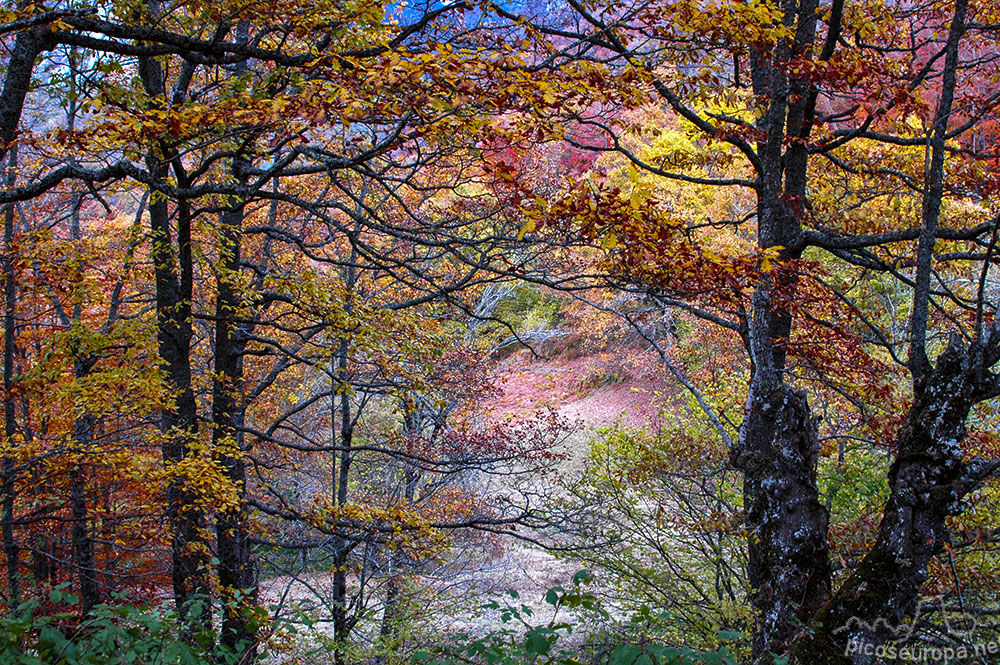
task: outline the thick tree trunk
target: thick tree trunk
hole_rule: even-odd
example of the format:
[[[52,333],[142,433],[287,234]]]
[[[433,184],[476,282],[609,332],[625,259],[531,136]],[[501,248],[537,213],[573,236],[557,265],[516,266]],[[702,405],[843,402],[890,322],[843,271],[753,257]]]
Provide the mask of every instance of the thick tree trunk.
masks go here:
[[[76,570],[78,586],[80,594],[80,612],[86,616],[101,600],[100,589],[98,583],[93,541],[90,536],[90,517],[86,493],[86,480],[82,465],[77,465],[73,470],[70,485],[70,496],[71,512],[73,520],[71,538],[73,557],[73,565]],[[92,439],[95,420],[92,416],[77,417],[74,426],[74,446],[78,452],[86,451]]]
[[[830,572],[827,540],[828,514],[819,499],[816,474],[819,446],[815,420],[811,418],[805,394],[782,385],[760,398],[752,395],[744,423],[743,452],[735,461],[744,474],[744,500],[750,534],[748,570],[756,619],[753,647],[755,658],[766,659],[770,653],[780,653],[830,596]]]
[[[920,384],[904,425],[897,434],[897,454],[890,471],[890,495],[885,505],[876,543],[827,605],[817,614],[810,632],[801,636],[790,652],[795,663],[868,663],[876,660],[866,653],[896,637],[892,629],[899,626],[912,612],[928,575],[929,562],[949,541],[946,519],[963,511],[962,499],[996,466],[976,462],[964,463],[961,444],[966,434],[966,422],[972,405],[997,393],[998,379],[984,371],[995,359],[986,354],[979,343],[965,350],[956,337]]]
[[[7,61],[3,89],[0,98],[0,161],[13,148],[23,110],[24,102],[31,85],[34,68],[39,55],[53,46],[52,32],[49,26],[43,25],[19,33],[15,39],[13,48]]]
[[[827,538],[828,514],[820,499],[815,473],[819,451],[817,424],[811,413],[804,393],[785,385],[786,345],[791,336],[793,319],[788,304],[795,292],[795,275],[779,268],[761,276],[752,293],[745,337],[752,365],[750,387],[738,445],[732,460],[744,473],[744,499],[749,535],[748,571],[755,619],[752,654],[756,662],[768,662],[771,653],[782,653],[830,596],[831,578]],[[806,56],[816,38],[816,0],[800,2],[783,1],[784,25],[794,29],[794,38],[778,45],[772,54],[752,54],[751,69],[754,92],[767,98],[767,107],[758,125],[763,135],[758,144],[758,245],[762,250],[779,248],[782,260],[798,259],[800,250],[797,245],[806,198],[807,139],[814,111],[810,99],[810,81],[791,78],[786,64],[791,58]],[[788,134],[803,139],[788,144]]]

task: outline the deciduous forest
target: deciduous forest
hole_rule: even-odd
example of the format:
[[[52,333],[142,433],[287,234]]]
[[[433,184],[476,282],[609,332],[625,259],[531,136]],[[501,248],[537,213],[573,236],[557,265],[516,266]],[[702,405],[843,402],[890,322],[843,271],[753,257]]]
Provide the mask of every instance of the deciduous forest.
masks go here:
[[[0,439],[0,662],[22,665],[462,665],[810,665],[828,663],[997,663],[1000,653],[1000,273],[1000,5],[994,0],[399,0],[6,0],[0,8],[0,251],[3,433]]]

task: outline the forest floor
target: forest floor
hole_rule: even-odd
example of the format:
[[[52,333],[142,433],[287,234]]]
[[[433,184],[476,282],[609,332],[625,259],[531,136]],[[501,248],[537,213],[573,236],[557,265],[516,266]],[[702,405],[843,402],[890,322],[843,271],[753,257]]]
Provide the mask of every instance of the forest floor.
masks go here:
[[[492,414],[495,419],[526,416],[537,410],[550,408],[585,431],[617,424],[627,427],[648,427],[659,414],[658,391],[663,390],[662,375],[649,358],[639,356],[623,360],[611,352],[572,358],[534,358],[525,350],[507,359],[502,367],[502,390]]]
[[[500,392],[485,416],[489,421],[521,420],[542,411],[554,411],[564,422],[568,432],[557,451],[565,456],[558,466],[561,473],[572,473],[582,466],[590,443],[598,429],[615,426],[643,428],[654,427],[661,409],[664,380],[661,367],[647,354],[623,354],[621,350],[584,355],[560,354],[537,358],[528,351],[520,351],[507,357],[500,366]],[[584,566],[570,556],[558,556],[530,542],[506,540],[485,548],[479,547],[456,553],[458,558],[435,571],[426,571],[425,588],[417,595],[427,595],[438,612],[424,624],[432,633],[451,635],[462,633],[478,637],[501,626],[500,610],[487,610],[481,607],[494,598],[501,606],[528,607],[536,624],[552,619],[552,607],[544,602],[545,591],[554,586],[570,587],[573,575]],[[329,596],[330,574],[312,573],[295,580],[281,576],[265,582],[261,593],[267,602],[276,602],[283,597],[309,607],[316,616],[330,613],[314,599]],[[320,633],[328,632],[321,624],[316,627]]]
[[[558,355],[539,358],[525,350],[506,359],[502,366],[502,390],[490,415],[493,420],[521,419],[543,410],[553,410],[567,425],[569,432],[559,450],[565,457],[560,466],[561,473],[572,473],[582,466],[590,444],[598,429],[615,426],[638,428],[655,427],[661,408],[663,384],[662,369],[648,356],[628,356],[619,352],[567,357]],[[571,587],[572,576],[584,566],[567,554],[559,556],[532,543],[515,541],[505,544],[502,554],[472,577],[481,604],[491,595],[497,597],[500,605],[526,606],[533,612],[536,623],[543,623],[552,617],[552,607],[544,601],[545,591],[555,586]],[[467,607],[456,607],[453,615],[445,618],[446,632],[463,632],[480,635],[500,625],[500,610],[469,614]],[[508,589],[517,592],[516,600],[507,595]]]

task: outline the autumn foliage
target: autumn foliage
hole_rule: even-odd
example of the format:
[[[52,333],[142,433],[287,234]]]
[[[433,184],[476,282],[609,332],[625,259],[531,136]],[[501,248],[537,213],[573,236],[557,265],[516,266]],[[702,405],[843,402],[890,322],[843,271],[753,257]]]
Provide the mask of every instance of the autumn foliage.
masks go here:
[[[401,662],[418,618],[451,601],[441,589],[476,589],[465,572],[489,566],[519,539],[595,566],[606,593],[642,619],[616,635],[612,614],[602,614],[601,638],[668,645],[693,663],[696,648],[751,662],[847,662],[850,643],[895,644],[886,626],[917,625],[927,596],[988,604],[995,591],[1000,331],[996,282],[1000,13],[993,3],[830,0],[452,3],[55,0],[0,8],[4,428],[0,448],[0,585],[19,647],[42,635],[87,636],[158,617],[154,632],[176,630],[178,650],[223,662],[299,656],[288,628],[316,614],[331,627],[315,638],[334,662]],[[645,429],[603,428],[583,443],[554,411],[504,418],[503,377],[517,353],[613,357],[622,369],[577,386],[582,391],[627,379],[627,367],[658,368],[660,416]],[[522,652],[545,657],[559,628],[530,629]],[[554,601],[596,608],[590,596],[567,592]],[[320,605],[296,606],[303,588]]]

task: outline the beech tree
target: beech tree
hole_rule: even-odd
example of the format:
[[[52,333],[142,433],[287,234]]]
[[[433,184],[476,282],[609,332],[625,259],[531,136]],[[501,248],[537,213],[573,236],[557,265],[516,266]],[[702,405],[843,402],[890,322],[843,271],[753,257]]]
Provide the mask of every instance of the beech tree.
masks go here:
[[[263,527],[253,537],[270,566],[288,576],[289,589],[318,565],[332,569],[327,588],[313,592],[330,610],[336,659],[345,659],[363,616],[381,606],[380,642],[391,644],[402,616],[404,580],[419,578],[441,556],[452,562],[451,544],[461,542],[470,547],[492,533],[506,534],[539,520],[534,506],[517,496],[519,488],[553,461],[550,447],[562,430],[549,422],[488,426],[476,413],[491,392],[486,351],[468,338],[468,299],[498,279],[487,270],[513,238],[504,232],[488,195],[456,197],[454,187],[474,188],[481,169],[452,146],[424,146],[419,161],[380,162],[381,179],[353,172],[313,178],[318,198],[310,207],[282,204],[248,224],[248,256],[258,256],[267,273],[248,349],[248,376],[264,377],[248,382],[247,416],[238,431],[257,443],[249,456],[249,502]],[[417,242],[420,237],[437,239],[434,244]],[[489,478],[503,478],[503,488]]]
[[[330,554],[335,660],[342,661],[375,569],[416,571],[469,529],[504,535],[541,521],[530,484],[516,503],[510,486],[482,502],[477,479],[541,473],[560,427],[488,428],[474,418],[489,382],[478,372],[491,350],[477,347],[469,320],[489,318],[474,297],[504,280],[523,278],[586,296],[592,285],[621,288],[715,326],[743,349],[748,379],[736,432],[649,338],[706,413],[742,477],[755,660],[845,661],[850,641],[886,642],[882,627],[910,617],[955,521],[1000,463],[971,455],[970,413],[1000,394],[998,296],[990,278],[998,238],[996,124],[999,67],[997,11],[961,0],[907,3],[830,0],[578,2],[514,5],[343,3],[150,2],[24,3],[0,13],[4,84],[0,94],[0,163],[4,163],[4,431],[0,523],[9,603],[22,598],[23,543],[47,521],[71,523],[69,553],[87,613],[101,598],[93,510],[115,464],[96,443],[105,419],[122,404],[93,395],[93,384],[141,395],[125,426],[103,431],[120,447],[135,444],[121,429],[133,426],[159,447],[158,506],[168,523],[171,592],[188,634],[211,631],[215,608],[222,610],[221,647],[253,660],[259,548]],[[868,434],[892,451],[887,497],[870,545],[847,572],[834,571],[828,511],[817,481],[821,431],[814,406],[817,394],[857,408]],[[147,237],[119,242],[102,258],[88,249],[100,226],[86,217],[99,207],[146,225]],[[905,313],[875,313],[855,297],[874,276],[906,293]],[[389,571],[383,600],[383,637],[390,638],[401,589]],[[545,140],[562,140],[574,157],[531,157]],[[122,273],[102,295],[94,285],[113,258]],[[894,366],[910,378],[902,391],[874,370]],[[682,187],[716,203],[697,207],[677,194]],[[39,557],[37,580],[59,581]],[[36,128],[25,124],[25,109],[47,117]],[[150,272],[132,283],[134,263],[145,260]],[[142,334],[154,330],[157,369]],[[568,256],[569,275],[546,273]],[[134,367],[139,388],[117,375]],[[26,236],[46,220],[52,235]],[[867,365],[852,381],[835,374]]]
[[[751,218],[708,219],[710,226],[750,226],[756,238],[756,251],[726,257],[703,241],[705,224],[657,202],[657,192],[605,181],[582,182],[561,204],[531,207],[537,219],[572,218],[611,251],[607,266],[666,303],[730,330],[742,342],[750,368],[743,418],[729,452],[732,465],[743,472],[752,601],[756,616],[753,644],[757,662],[781,653],[801,663],[847,661],[849,639],[881,643],[892,635],[844,629],[850,619],[875,627],[877,618],[896,625],[913,612],[933,558],[948,544],[948,519],[963,512],[963,500],[998,469],[998,461],[967,456],[963,447],[971,408],[1000,394],[1000,381],[992,369],[1000,357],[995,295],[984,286],[994,253],[997,212],[991,205],[993,176],[973,182],[964,174],[995,172],[995,153],[973,148],[969,136],[996,112],[996,25],[989,9],[964,2],[858,5],[848,2],[670,3],[603,4],[568,2],[563,14],[542,16],[528,9],[519,18],[553,39],[552,54],[538,56],[546,67],[581,59],[603,65],[609,79],[628,71],[642,80],[650,103],[668,108],[718,164],[743,163],[742,168],[705,168],[695,173],[682,153],[648,160],[629,137],[640,133],[602,108],[571,103],[554,116],[601,133],[601,141],[571,141],[582,147],[619,153],[631,168],[691,186],[735,187],[749,192],[757,201]],[[912,378],[912,396],[891,443],[895,460],[888,471],[889,491],[875,541],[859,564],[835,584],[828,545],[828,515],[817,486],[818,424],[799,382],[824,370],[798,346],[804,327],[823,319],[804,298],[817,257],[892,276],[911,289],[908,340],[903,354],[871,320],[866,336],[904,366]],[[920,201],[916,217],[897,211],[860,225],[816,193],[831,170],[894,182]],[[926,158],[899,171],[877,160],[884,147],[919,146]],[[965,274],[980,285],[969,293],[955,292],[945,275],[959,261],[972,261]]]
[[[403,401],[433,380],[399,368],[427,351],[404,343],[388,371],[353,382],[352,363],[375,363],[355,348],[356,273],[370,271],[399,292],[388,313],[450,299],[461,308],[460,290],[485,283],[480,275],[514,233],[490,228],[493,203],[486,195],[452,216],[447,194],[457,188],[479,186],[466,173],[477,133],[511,96],[534,94],[528,77],[505,78],[504,53],[485,50],[473,37],[476,17],[464,22],[465,4],[407,9],[400,14],[380,3],[329,4],[306,14],[286,3],[229,7],[151,2],[44,6],[31,3],[3,14],[5,45],[9,47],[0,117],[3,149],[14,164],[14,146],[46,143],[49,155],[32,153],[21,178],[10,178],[0,197],[7,206],[79,187],[98,200],[112,185],[145,188],[148,201],[137,214],[148,223],[151,293],[163,390],[158,440],[163,462],[163,512],[170,526],[170,570],[174,599],[190,638],[212,628],[213,603],[223,604],[221,646],[252,656],[255,639],[251,615],[257,583],[250,530],[247,461],[260,441],[272,442],[275,424],[245,419],[283,375],[311,362],[317,344],[330,363],[330,384],[323,394],[340,417],[339,444],[328,442],[322,450],[337,457],[336,508],[350,509],[348,493],[357,390],[381,391]],[[51,101],[29,92],[62,47],[77,49],[88,86],[69,101],[81,111],[76,127],[46,127],[34,133],[22,124],[23,109]],[[362,540],[367,518],[383,544],[394,529],[391,511],[347,519],[335,511],[320,526],[337,541],[336,638],[345,640],[351,626],[346,597],[347,556]],[[343,274],[347,288],[317,297],[290,284],[285,254],[303,274],[313,260]],[[6,472],[3,532],[11,597],[16,599],[20,565],[15,524],[15,468]],[[366,179],[398,212],[385,216],[350,189],[357,178]],[[261,377],[246,377],[247,358],[278,358]],[[17,280],[9,276],[7,322],[14,321]],[[527,518],[485,516],[483,526],[503,527]],[[426,177],[431,168],[453,169],[456,176],[440,183]],[[478,518],[440,523],[455,530],[479,524]],[[87,571],[86,539],[81,536],[77,563]],[[331,235],[319,240],[306,226],[325,224]],[[93,413],[80,413],[83,446]],[[404,406],[411,431],[421,430],[414,412]],[[367,297],[387,300],[380,287],[368,286]],[[7,400],[12,394],[13,359],[8,365]],[[304,328],[289,331],[284,322],[298,317]],[[257,510],[281,511],[259,500]],[[441,429],[424,443],[433,448]],[[468,464],[488,467],[487,457]],[[4,340],[16,342],[13,326]],[[6,427],[18,428],[11,413]]]

